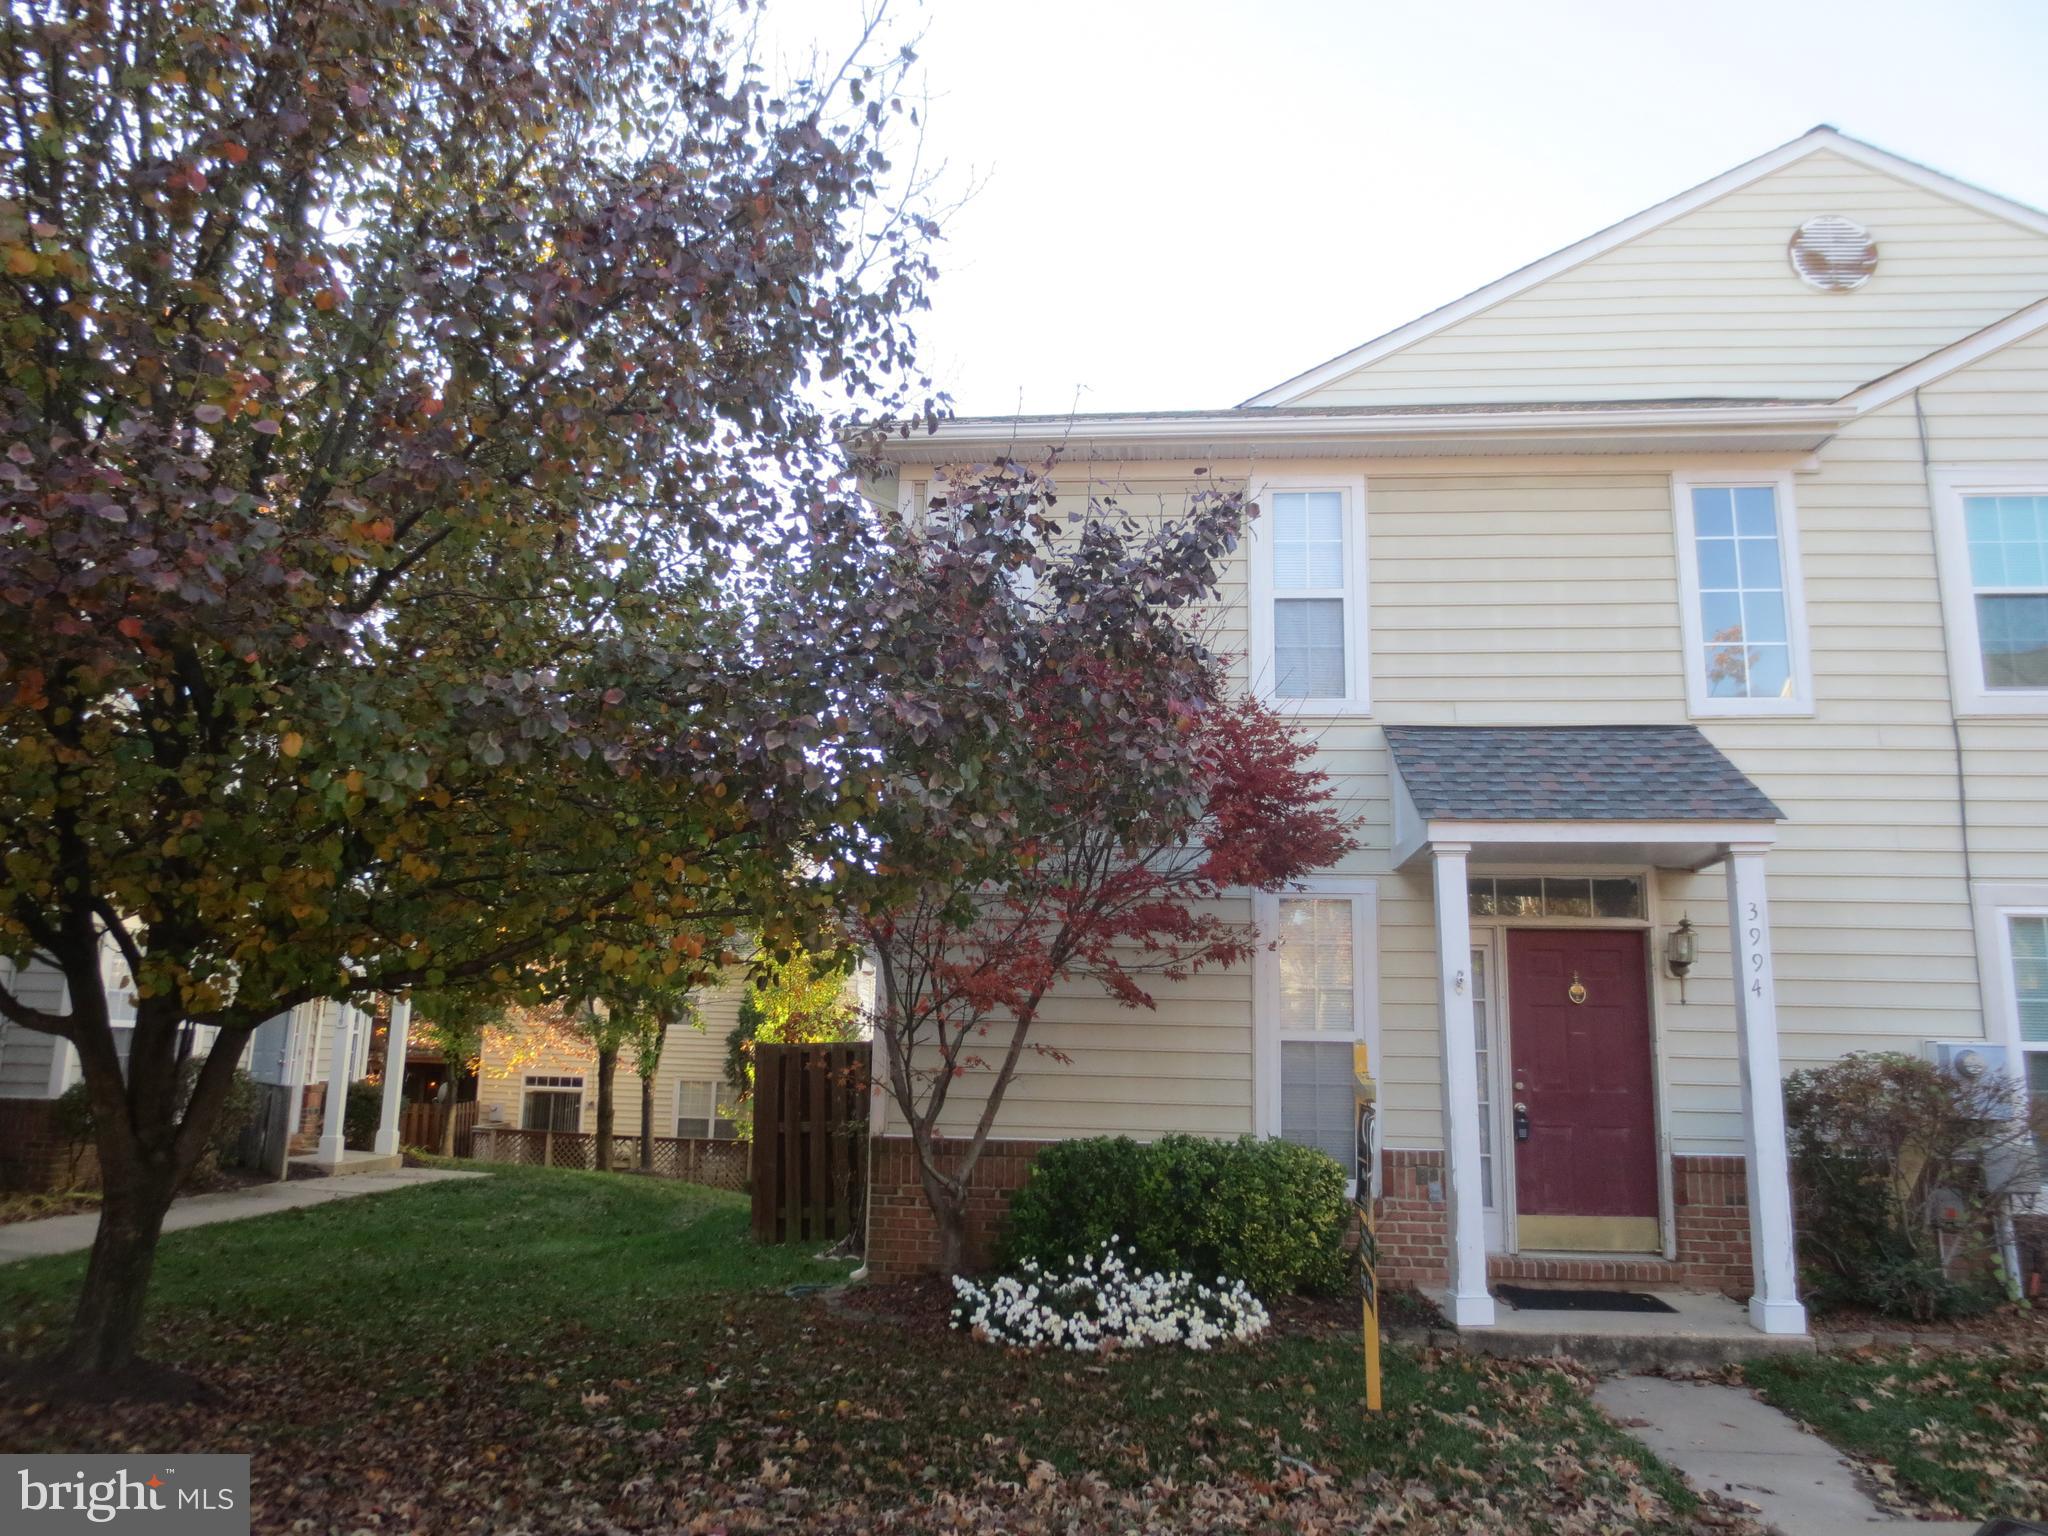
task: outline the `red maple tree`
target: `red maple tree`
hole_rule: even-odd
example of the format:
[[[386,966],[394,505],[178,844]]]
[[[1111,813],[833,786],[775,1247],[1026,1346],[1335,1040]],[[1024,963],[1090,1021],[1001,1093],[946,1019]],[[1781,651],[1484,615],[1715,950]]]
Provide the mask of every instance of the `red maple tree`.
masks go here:
[[[967,1190],[1025,1054],[1067,1060],[1033,1035],[1043,1002],[1056,987],[1096,984],[1123,1007],[1151,1008],[1154,986],[1249,959],[1259,938],[1224,902],[1273,889],[1342,857],[1355,843],[1306,744],[1268,707],[1231,686],[1226,659],[1204,644],[1191,607],[1214,588],[1246,511],[1239,495],[1203,492],[1186,517],[1148,526],[1098,505],[1050,544],[1034,511],[1052,499],[1050,484],[1005,465],[999,483],[982,480],[952,498],[940,545],[900,573],[958,649],[960,674],[949,679],[940,644],[917,678],[917,704],[881,712],[914,727],[898,783],[939,743],[898,826],[884,803],[875,869],[890,897],[857,903],[848,924],[874,955],[879,980],[875,1028],[884,1045],[888,1090],[906,1127],[940,1238],[940,1268],[955,1273],[965,1256]],[[956,1085],[976,1073],[981,1106],[968,1130],[947,1115]],[[1035,582],[978,578],[1027,551]],[[947,699],[972,697],[974,730],[946,730]],[[950,775],[942,805],[928,791],[932,771]]]

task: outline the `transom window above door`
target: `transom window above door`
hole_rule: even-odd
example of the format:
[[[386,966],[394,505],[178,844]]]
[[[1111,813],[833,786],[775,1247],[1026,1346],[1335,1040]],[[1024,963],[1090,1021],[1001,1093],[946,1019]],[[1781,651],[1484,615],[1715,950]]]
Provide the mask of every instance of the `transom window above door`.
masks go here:
[[[1473,917],[1572,919],[1642,919],[1645,915],[1643,880],[1636,876],[1481,876],[1468,879],[1468,910]]]
[[[1812,706],[1789,477],[1759,482],[1715,482],[1678,475],[1674,481],[1688,701],[1695,716],[1808,712]]]
[[[1252,533],[1250,655],[1254,691],[1282,703],[1315,712],[1362,713],[1367,707],[1363,482],[1283,483],[1264,486],[1257,498],[1261,515]]]

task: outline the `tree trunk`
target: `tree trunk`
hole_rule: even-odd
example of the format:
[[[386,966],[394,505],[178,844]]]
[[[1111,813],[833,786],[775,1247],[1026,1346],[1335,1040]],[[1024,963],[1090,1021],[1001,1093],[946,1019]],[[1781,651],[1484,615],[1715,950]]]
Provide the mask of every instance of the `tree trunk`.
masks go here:
[[[651,1077],[643,1076],[641,1080],[641,1133],[639,1166],[643,1173],[652,1173],[654,1164],[653,1153],[654,1113],[654,1085]]]
[[[457,1077],[462,1066],[453,1060],[445,1060],[448,1072],[443,1091],[444,1107],[445,1112],[440,1122],[439,1135],[439,1155],[452,1158],[455,1147],[455,1122],[458,1099]]]
[[[938,1239],[937,1268],[942,1277],[950,1278],[963,1272],[967,1257],[967,1204],[965,1188],[920,1159],[920,1180],[933,1217]]]
[[[598,1089],[595,1146],[595,1166],[600,1171],[612,1171],[612,1145],[615,1114],[614,1091],[615,1073],[619,1054],[617,1046],[601,1047],[598,1052]]]
[[[162,1223],[177,1186],[178,1176],[168,1159],[136,1160],[127,1178],[106,1181],[100,1219],[82,1290],[60,1363],[68,1370],[109,1377],[127,1371],[132,1365]]]
[[[178,1024],[173,1005],[151,997],[139,1006],[125,1072],[107,1028],[81,1032],[76,1042],[91,1102],[103,1187],[100,1221],[70,1332],[58,1362],[62,1369],[102,1377],[119,1376],[132,1370],[156,1249],[165,1215],[181,1181],[199,1157],[220,1111],[247,1034],[223,1032],[214,1042],[179,1116]]]

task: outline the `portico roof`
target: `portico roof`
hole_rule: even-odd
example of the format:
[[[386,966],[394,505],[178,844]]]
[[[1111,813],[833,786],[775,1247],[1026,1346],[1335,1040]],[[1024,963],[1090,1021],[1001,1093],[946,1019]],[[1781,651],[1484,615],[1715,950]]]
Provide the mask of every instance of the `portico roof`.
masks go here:
[[[1542,727],[1387,726],[1385,732],[1396,771],[1395,860],[1403,863],[1434,843],[1459,842],[1480,855],[1550,859],[1600,857],[1697,868],[1717,860],[1729,842],[1771,842],[1783,811],[1694,726],[1627,725]]]

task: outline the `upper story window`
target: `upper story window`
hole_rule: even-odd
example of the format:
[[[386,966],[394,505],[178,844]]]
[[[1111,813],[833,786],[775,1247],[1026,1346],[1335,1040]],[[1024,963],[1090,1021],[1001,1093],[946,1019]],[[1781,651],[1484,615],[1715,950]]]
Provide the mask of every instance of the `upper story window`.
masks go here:
[[[1936,474],[1938,548],[1955,699],[1958,713],[2048,713],[2048,466],[2021,466],[1989,471],[1953,470]]]
[[[1251,591],[1251,660],[1255,690],[1276,700],[1316,709],[1361,713],[1366,707],[1364,484],[1362,480],[1323,482],[1285,480],[1269,482],[1259,500],[1266,517],[1254,531]]]
[[[1687,691],[1694,716],[1805,713],[1811,710],[1811,691],[1790,476],[1753,480],[1713,480],[1683,475],[1674,478]]]

